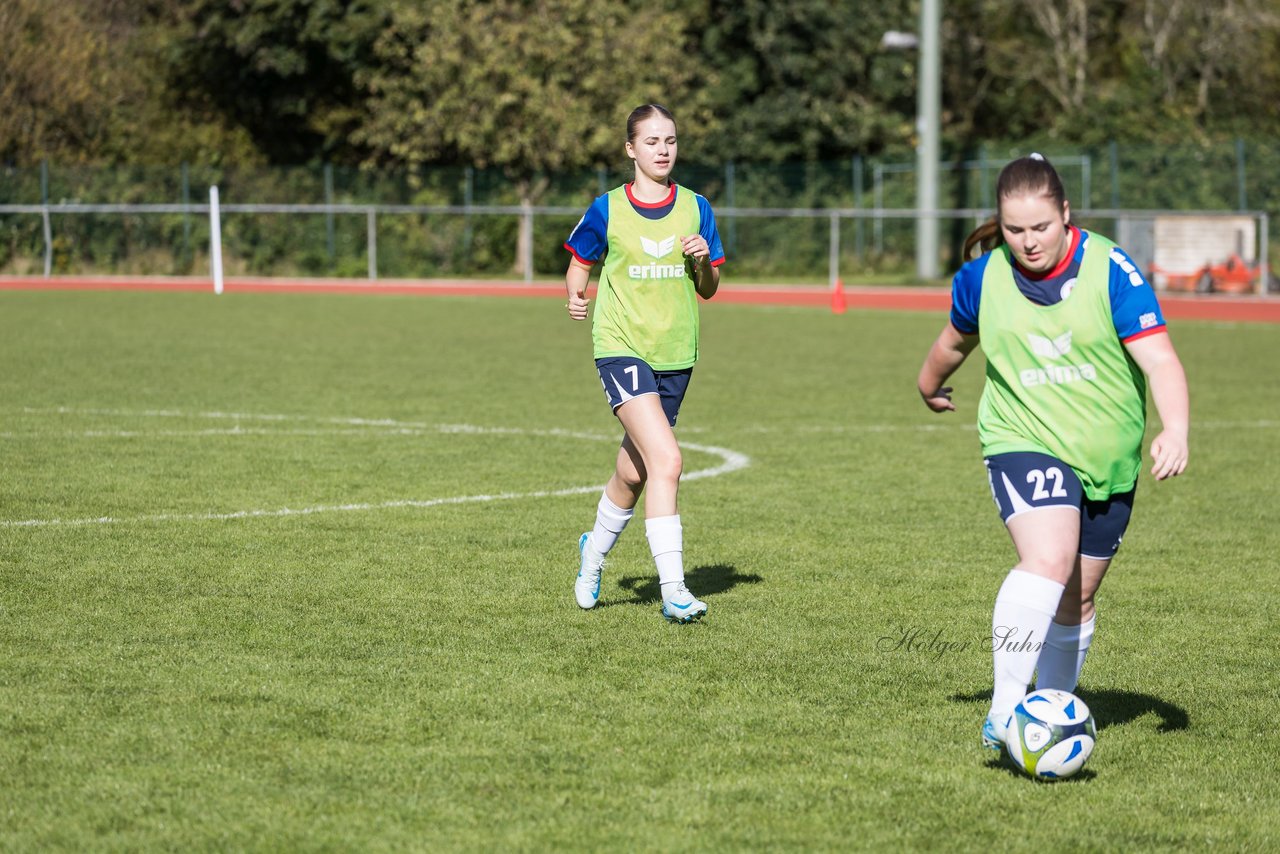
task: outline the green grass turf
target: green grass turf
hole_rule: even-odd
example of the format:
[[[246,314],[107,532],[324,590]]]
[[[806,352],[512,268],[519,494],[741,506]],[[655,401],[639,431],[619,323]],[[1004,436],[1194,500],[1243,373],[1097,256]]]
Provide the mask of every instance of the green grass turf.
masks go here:
[[[682,441],[747,454],[749,468],[687,483],[681,494],[689,584],[711,607],[702,625],[665,625],[641,525],[632,526],[609,561],[599,609],[582,613],[572,601],[577,537],[593,517],[595,494],[535,495],[603,483],[619,436],[591,368],[587,326],[570,323],[558,301],[393,297],[7,292],[0,307],[0,849],[332,850],[1032,848],[1115,850],[1181,847],[1274,850],[1280,842],[1280,775],[1276,774],[1280,426],[1276,328],[1184,322],[1173,329],[1193,390],[1192,462],[1186,476],[1160,485],[1144,476],[1130,533],[1101,595],[1098,636],[1080,690],[1101,723],[1099,747],[1079,778],[1049,786],[988,761],[977,739],[991,685],[987,635],[994,593],[1014,557],[989,497],[972,422],[981,380],[980,355],[956,377],[958,414],[936,417],[919,404],[913,378],[942,316],[720,305],[704,308],[703,356],[680,420]],[[715,468],[722,458],[691,448],[685,470]],[[388,504],[487,495],[496,500],[414,506]]]

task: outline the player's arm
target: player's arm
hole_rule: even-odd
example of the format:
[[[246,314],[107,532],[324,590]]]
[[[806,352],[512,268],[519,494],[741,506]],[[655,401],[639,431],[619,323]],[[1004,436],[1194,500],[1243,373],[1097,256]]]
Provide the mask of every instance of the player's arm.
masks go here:
[[[1153,400],[1162,423],[1162,431],[1150,444],[1153,461],[1152,474],[1159,480],[1178,475],[1185,469],[1188,457],[1189,397],[1185,373],[1165,327],[1163,316],[1153,290],[1124,251],[1117,248],[1112,250],[1110,293],[1113,317],[1117,333],[1129,354],[1147,376]]]
[[[564,246],[572,256],[566,275],[566,287],[568,299],[566,306],[571,318],[579,321],[587,319],[589,301],[586,297],[586,289],[593,269],[606,254],[608,246],[608,193],[596,198],[571,233]]]
[[[587,319],[589,306],[589,300],[586,296],[586,292],[593,266],[574,257],[570,262],[566,275],[566,285],[568,300],[566,305],[569,315],[572,319],[581,321]]]
[[[719,266],[725,262],[725,256],[716,225],[713,211],[704,197],[695,195],[699,211],[700,224],[698,233],[681,237],[682,252],[692,261],[692,272],[696,292],[705,300],[711,299],[718,290],[720,279]]]
[[[969,354],[979,344],[979,335],[963,335],[950,320],[932,345],[918,376],[918,390],[925,404],[935,412],[955,411],[950,395],[952,388],[944,385],[948,379],[963,363]]]
[[[696,291],[704,300],[712,298],[718,289],[720,277],[718,267],[712,264],[710,246],[705,237],[700,234],[693,234],[681,238],[682,253],[692,261],[692,273]]]
[[[1152,474],[1158,481],[1181,474],[1186,468],[1188,456],[1189,410],[1189,395],[1184,369],[1167,333],[1162,332],[1131,340],[1124,344],[1128,352],[1147,377],[1153,401],[1161,420],[1162,430],[1150,444],[1153,461]]]

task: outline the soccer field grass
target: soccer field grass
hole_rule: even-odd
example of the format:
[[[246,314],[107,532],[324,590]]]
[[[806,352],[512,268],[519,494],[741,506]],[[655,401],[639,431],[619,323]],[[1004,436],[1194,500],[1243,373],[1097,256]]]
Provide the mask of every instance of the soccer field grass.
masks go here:
[[[1043,785],[988,759],[978,740],[991,682],[988,647],[992,599],[1014,557],[990,498],[972,424],[983,372],[980,353],[955,378],[958,414],[930,414],[913,389],[916,372],[943,316],[707,304],[702,353],[679,424],[689,479],[680,491],[689,585],[710,607],[701,625],[666,625],[641,524],[627,530],[606,569],[600,608],[580,612],[572,598],[577,536],[588,527],[619,436],[590,363],[589,327],[566,320],[560,301],[406,297],[0,292],[0,450],[0,849],[330,850],[1038,848],[1117,850],[1182,847],[1274,850],[1280,843],[1276,667],[1279,638],[1280,328],[1179,321],[1172,328],[1192,389],[1191,467],[1181,479],[1141,482],[1132,526],[1099,598],[1098,634],[1079,690],[1100,723],[1098,750],[1078,778]]]

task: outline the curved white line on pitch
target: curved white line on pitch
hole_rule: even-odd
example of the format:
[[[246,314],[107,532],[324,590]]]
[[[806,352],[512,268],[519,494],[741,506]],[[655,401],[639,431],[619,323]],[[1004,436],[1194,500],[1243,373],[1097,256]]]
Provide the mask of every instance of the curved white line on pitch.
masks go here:
[[[0,528],[104,525],[126,523],[153,523],[270,518],[348,512],[409,508],[421,509],[439,506],[535,498],[559,497],[599,492],[603,485],[591,485],[552,490],[459,496],[422,500],[405,499],[382,502],[238,511],[221,513],[161,514],[122,518],[106,516],[94,518],[60,519],[0,520]],[[532,430],[517,428],[488,428],[471,425],[429,425],[410,422],[301,416],[218,413],[189,414],[168,410],[133,412],[122,410],[58,410],[24,410],[29,414],[91,414],[124,417],[176,417],[273,421],[317,421],[323,423],[388,428],[374,431],[334,431],[341,435],[359,434],[372,436],[427,433],[493,435],[522,435],[606,441],[617,441],[617,437],[563,430]],[[682,480],[693,480],[724,475],[750,466],[750,457],[735,451],[711,445],[683,443],[685,449],[707,453],[721,458],[720,466],[684,473]],[[112,433],[96,430],[92,435],[100,436],[145,437],[145,433]],[[223,433],[227,435],[269,435],[272,431],[245,431],[234,429]]]
[[[376,431],[365,431],[374,436],[384,432],[409,434],[424,433],[494,435],[523,435],[561,437],[603,441],[616,441],[616,437],[560,429],[538,430],[519,428],[489,428],[463,424],[430,424],[423,422],[342,417],[272,414],[238,413],[214,411],[192,413],[175,410],[131,410],[100,408],[77,409],[64,407],[44,408],[25,407],[21,410],[24,415],[95,415],[126,418],[142,418],[146,417],[246,421],[287,422],[310,422],[351,427],[382,428]],[[264,434],[272,432],[235,427],[222,432],[227,435],[242,434]],[[86,431],[78,435],[114,436],[132,431]],[[180,431],[173,434],[178,435],[197,431]]]

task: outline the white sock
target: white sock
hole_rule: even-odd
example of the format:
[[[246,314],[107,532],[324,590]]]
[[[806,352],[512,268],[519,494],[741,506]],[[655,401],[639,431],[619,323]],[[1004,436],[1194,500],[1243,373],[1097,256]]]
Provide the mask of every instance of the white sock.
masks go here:
[[[1076,688],[1079,678],[1094,632],[1097,614],[1080,625],[1062,625],[1055,621],[1050,624],[1037,666],[1037,688],[1050,688],[1073,692]]]
[[[664,602],[668,600],[684,580],[682,528],[679,515],[646,519],[646,533],[658,572],[660,587]]]
[[[583,550],[588,553],[588,557],[603,560],[616,543],[619,537],[633,516],[635,510],[620,508],[608,498],[607,493],[602,495],[598,504],[596,521]]]
[[[998,716],[1008,714],[1026,694],[1053,616],[1056,612],[1065,586],[1049,579],[1015,568],[1007,576],[998,593],[993,613],[992,632],[994,681],[991,714]]]

